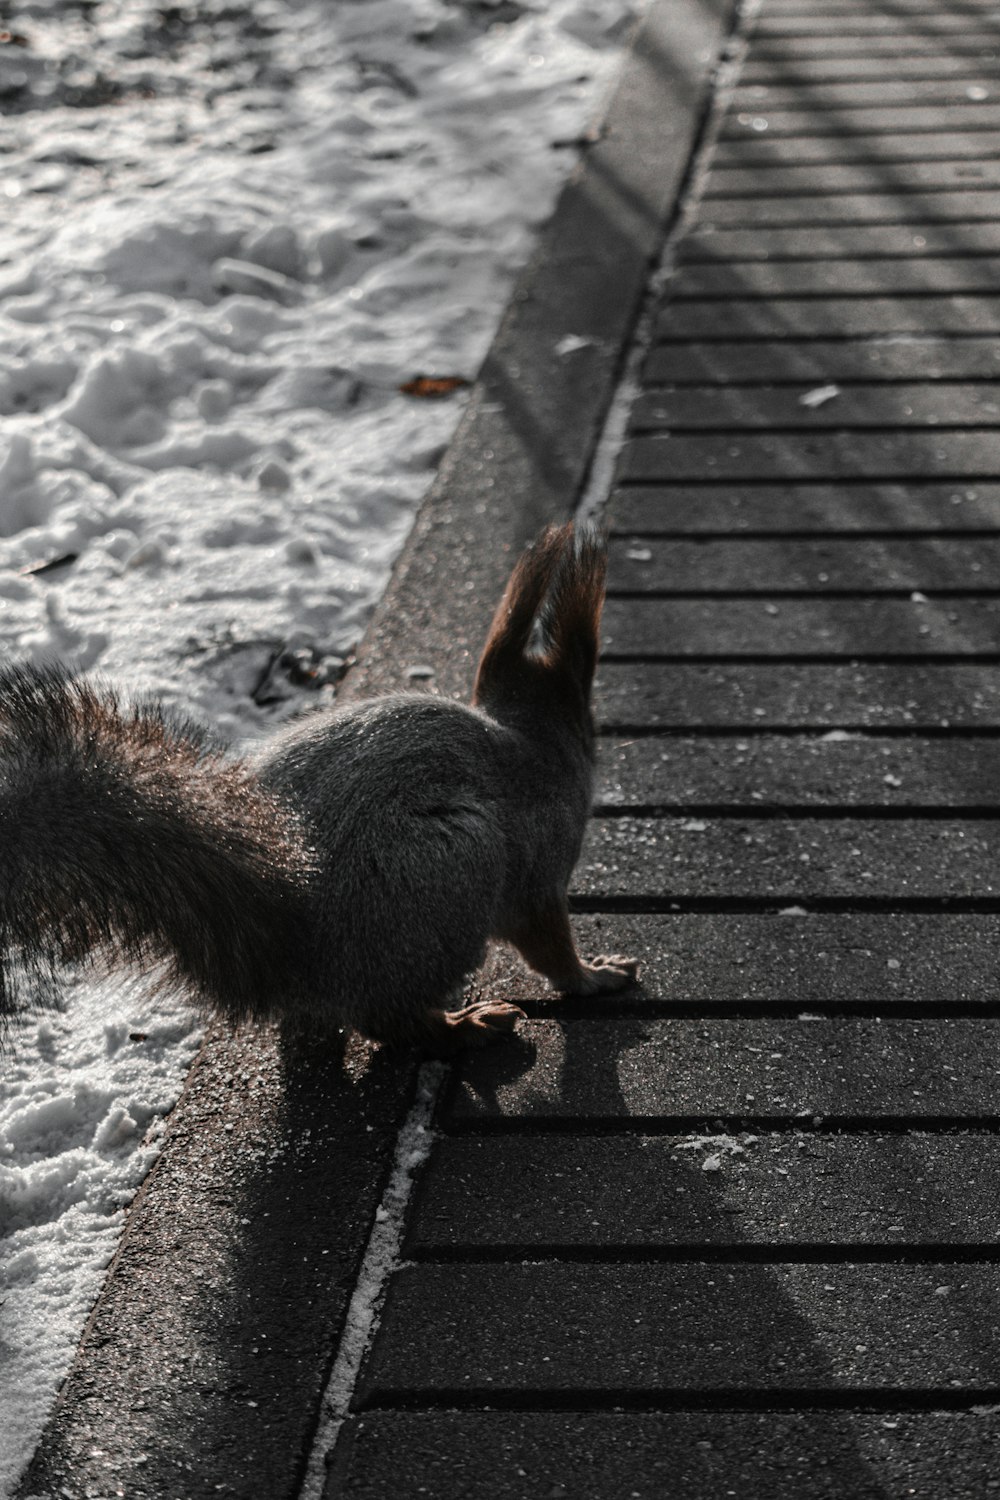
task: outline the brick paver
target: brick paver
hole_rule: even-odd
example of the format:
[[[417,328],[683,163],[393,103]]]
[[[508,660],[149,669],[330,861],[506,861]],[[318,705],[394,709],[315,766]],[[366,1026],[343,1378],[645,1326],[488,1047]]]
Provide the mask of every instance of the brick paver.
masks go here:
[[[661,305],[610,507],[612,569],[597,707],[605,730],[598,802],[573,890],[582,945],[639,956],[645,986],[620,1001],[554,1003],[528,975],[497,972],[498,987],[530,1008],[519,1044],[462,1062],[441,1101],[438,1140],[410,1215],[405,1248],[331,1473],[328,1494],[749,1497],[957,1500],[997,1489],[1000,1303],[998,1184],[1000,824],[996,823],[1000,718],[1000,412],[991,381],[1000,365],[999,20],[986,0],[764,0]]]

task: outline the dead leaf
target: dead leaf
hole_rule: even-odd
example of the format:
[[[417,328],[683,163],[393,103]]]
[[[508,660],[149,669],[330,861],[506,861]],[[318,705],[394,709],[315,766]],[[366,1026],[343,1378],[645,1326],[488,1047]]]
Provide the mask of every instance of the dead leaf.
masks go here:
[[[416,397],[434,399],[446,396],[457,390],[469,387],[472,382],[461,376],[434,377],[422,375],[417,376],[399,386],[399,390],[404,394]]]

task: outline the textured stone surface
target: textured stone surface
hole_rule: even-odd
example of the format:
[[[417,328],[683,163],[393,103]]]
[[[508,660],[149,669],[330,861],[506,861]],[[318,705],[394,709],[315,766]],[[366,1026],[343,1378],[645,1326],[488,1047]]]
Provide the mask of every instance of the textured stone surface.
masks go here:
[[[555,996],[545,981],[510,958],[510,950],[498,948],[489,966],[491,981],[505,999],[527,1004],[541,999],[551,1002],[553,1018],[640,1015],[650,1006],[669,1013],[767,1009],[784,1013],[837,1009],[894,1012],[945,1012],[957,1006],[976,1012],[996,1004],[1000,966],[1000,914],[912,913],[818,913],[803,917],[725,912],[627,913],[577,913],[572,920],[579,948],[585,956],[618,951],[639,960],[641,988],[615,998],[571,1000]]]
[[[943,727],[978,729],[1000,727],[1000,670],[993,666],[968,664],[775,663],[640,663],[626,666],[607,661],[599,668],[598,718],[609,729],[683,729],[699,727],[753,730],[807,727],[813,730],[898,728],[916,732]]]
[[[677,814],[657,818],[626,816],[593,819],[587,830],[581,859],[571,882],[571,891],[589,899],[629,896],[677,900],[713,898],[807,904],[812,900],[985,899],[1000,901],[1000,821],[973,818],[940,820],[922,819],[751,817],[746,815],[693,817]]]
[[[712,217],[711,199],[783,195],[824,195],[882,193],[886,189],[887,163],[877,158],[869,163],[846,164],[826,163],[772,165],[755,171],[742,168],[728,168],[714,164],[705,186],[704,198],[707,217]],[[953,190],[958,191],[996,189],[1000,184],[1000,164],[984,151],[978,161],[970,164],[969,160],[892,163],[891,179],[893,191],[902,195],[914,192]],[[963,65],[958,58],[941,59],[954,75],[961,76]],[[884,61],[870,59],[871,73],[885,72]],[[765,86],[765,101],[773,90]],[[915,63],[918,68],[927,68],[927,62]],[[787,92],[780,86],[773,91]]]
[[[325,1499],[382,1500],[465,1500],[482,1493],[482,1474],[488,1474],[490,1500],[572,1500],[659,1500],[670,1494],[689,1500],[719,1500],[732,1492],[747,1500],[943,1500],[988,1500],[1000,1490],[996,1477],[997,1415],[993,1412],[736,1412],[612,1413],[586,1410],[575,1412],[369,1412],[349,1423]]]
[[[438,1142],[424,1175],[404,1252],[409,1258],[468,1257],[499,1251],[513,1258],[518,1253],[676,1249],[696,1257],[708,1247],[738,1253],[742,1247],[777,1257],[806,1249],[977,1246],[994,1252],[1000,1244],[1000,1139],[985,1133],[833,1136],[811,1131],[803,1134],[650,1136],[533,1134],[446,1138]]]
[[[899,262],[912,257],[946,257],[955,247],[955,230],[953,225],[910,222],[905,224],[833,225],[760,229],[719,228],[695,223],[679,244],[678,252],[681,263],[804,260],[808,261],[869,256],[890,258],[903,281],[908,273]],[[959,137],[937,134],[898,137],[897,150],[919,152],[922,160],[934,148],[947,156],[975,150],[1000,150],[999,135],[974,133]],[[870,155],[869,138],[820,137],[796,142],[797,160],[848,159]],[[788,145],[765,138],[720,144],[716,159],[740,163],[780,159]],[[1000,222],[963,223],[960,238],[966,255],[996,255],[1000,250]]]
[[[862,428],[881,427],[961,427],[984,428],[1000,426],[1000,402],[995,391],[981,382],[948,384],[929,382],[859,383],[837,391],[828,386],[820,399],[814,399],[810,391],[791,389],[786,385],[745,388],[731,385],[682,386],[651,390],[637,400],[632,411],[632,431],[720,429],[743,427],[778,429],[808,427]]]
[[[1000,1288],[991,1265],[654,1265],[473,1265],[421,1266],[403,1270],[394,1282],[360,1393],[360,1407],[384,1404],[410,1393],[439,1402],[489,1400],[506,1391],[539,1398],[559,1390],[602,1394],[610,1405],[617,1394],[700,1392],[877,1392],[898,1397],[942,1384],[954,1392],[992,1393],[1000,1382]]]
[[[784,537],[779,539],[645,540],[637,545],[628,538],[612,540],[610,552],[609,587],[612,593],[692,592],[777,594],[800,591],[811,596],[827,593],[969,593],[1000,590],[1000,534],[965,538],[852,537],[848,535],[818,539]]]
[[[857,809],[872,807],[891,809],[1000,808],[1000,740],[983,737],[929,740],[868,736],[829,740],[822,737],[761,735],[749,739],[682,736],[628,740],[604,738],[599,746],[597,808],[638,806],[681,810],[692,807],[755,810],[765,808]]]
[[[766,113],[796,112],[808,108],[821,116],[832,111],[870,107],[924,107],[932,105],[948,109],[974,102],[969,96],[969,89],[984,88],[988,95],[996,72],[987,65],[981,71],[971,66],[963,79],[905,79],[894,76],[843,82],[814,82],[770,87],[755,83],[737,83],[730,96],[730,111],[737,114],[751,108]],[[959,14],[953,17],[956,31],[965,31],[968,26],[968,17]],[[769,23],[765,14],[758,23],[763,36]],[[873,22],[882,22],[884,16],[871,16]],[[828,31],[834,34],[836,27],[827,22]]]
[[[620,476],[628,481],[681,480],[802,479],[894,479],[902,477],[942,477],[962,480],[993,479],[997,469],[998,436],[994,430],[958,431],[815,432],[727,433],[723,439],[713,434],[669,434],[635,437],[624,447]]]
[[[930,599],[838,597],[819,593],[805,597],[707,598],[685,599],[652,596],[609,599],[604,614],[604,657],[607,664],[620,657],[721,657],[840,658],[871,657],[883,659],[946,656],[997,659],[1000,648],[1000,599],[965,598],[954,594]]]
[[[808,109],[764,110],[754,107],[732,111],[722,123],[720,133],[723,139],[743,139],[759,135],[761,119],[772,139],[793,140],[803,135],[836,136],[870,134],[891,135],[901,132],[940,131],[946,133],[972,130],[991,131],[1000,127],[1000,105],[989,94],[986,99],[965,99],[939,106],[920,104],[864,105],[820,112]]]
[[[995,378],[1000,367],[1000,338],[988,336],[949,340],[936,331],[899,338],[890,335],[838,338],[833,328],[829,336],[782,340],[780,324],[773,322],[762,328],[759,337],[745,339],[733,322],[722,336],[705,342],[705,328],[697,321],[686,338],[677,338],[675,324],[663,323],[664,337],[672,341],[653,346],[647,358],[644,372],[649,382],[669,384],[740,383],[802,383],[802,392],[833,382],[862,380],[963,379]],[[913,472],[914,482],[934,477]]]
[[[979,335],[1000,333],[1000,296],[983,293],[853,297],[833,294],[815,297],[788,295],[762,301],[758,298],[714,298],[682,300],[665,305],[656,332],[672,339],[794,338],[893,335]],[[914,363],[911,374],[925,373]],[[803,200],[793,199],[786,202],[796,204]]]
[[[864,569],[863,552],[881,536],[919,532],[942,534],[972,531],[1000,533],[1000,484],[989,480],[967,484],[944,481],[917,481],[905,483],[853,482],[847,487],[827,482],[806,480],[797,484],[701,483],[697,486],[650,483],[619,488],[612,497],[608,515],[612,536],[641,537],[639,551],[646,536],[659,535],[728,538],[755,533],[770,537],[791,533],[822,533],[865,542],[865,549],[856,547],[856,568]],[[788,540],[793,558],[795,545]]]
[[[976,1120],[994,1115],[1000,1082],[1000,1019],[971,1017],[913,1019],[828,1016],[802,1012],[792,1018],[755,1017],[595,1020],[534,1020],[520,1023],[517,1044],[468,1057],[460,1068],[444,1123],[518,1122],[522,1126],[569,1121],[584,1125],[657,1121],[758,1128],[790,1122],[863,1121],[872,1132],[884,1121],[912,1121],[915,1127],[964,1115]]]
[[[913,28],[914,13],[908,5],[894,5],[892,9],[865,11],[851,5],[848,16],[829,4],[816,8],[806,5],[801,12],[789,11],[780,1],[764,10],[755,27],[754,40],[766,46],[778,39],[783,42],[790,38],[829,38],[835,42],[846,36],[861,38],[882,37],[896,42]],[[978,0],[952,7],[939,4],[917,10],[920,31],[926,37],[939,37],[944,42],[961,41],[974,19],[976,27],[997,34],[996,13]]]
[[[963,190],[929,189],[901,196],[890,191],[811,197],[762,196],[754,198],[736,197],[711,199],[704,204],[703,223],[718,226],[755,225],[759,226],[872,223],[911,223],[915,220],[959,224],[969,220],[987,220],[996,216],[996,189],[967,188]]]
[[[768,47],[765,42],[755,50],[755,59],[741,69],[741,84],[787,87],[808,83],[850,82],[883,77],[886,69],[886,54],[881,49],[864,56],[858,48],[844,56],[843,43],[832,41],[832,56],[817,52],[816,47],[830,38],[806,39],[784,38]],[[952,78],[965,80],[991,66],[995,69],[1000,50],[996,33],[977,32],[971,17],[968,30],[955,45],[949,41],[946,47],[934,39],[912,31],[892,39],[897,45],[897,54],[893,59],[892,68],[895,78],[936,79]],[[792,51],[795,41],[805,41],[809,50]]]
[[[825,259],[814,253],[809,260],[792,259],[768,262],[752,259],[745,263],[722,262],[685,265],[671,287],[677,298],[723,297],[872,296],[967,294],[995,294],[1000,286],[1000,266],[995,255],[965,253],[965,257],[926,254],[922,255],[876,258],[854,262],[835,256]],[[760,169],[756,178],[770,181],[769,169]],[[920,235],[910,227],[911,238],[920,239]]]

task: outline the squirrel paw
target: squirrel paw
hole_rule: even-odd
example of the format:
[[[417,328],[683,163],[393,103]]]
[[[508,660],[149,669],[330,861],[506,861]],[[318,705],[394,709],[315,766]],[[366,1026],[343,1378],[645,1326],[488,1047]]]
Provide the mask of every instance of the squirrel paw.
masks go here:
[[[442,1051],[454,1051],[466,1047],[480,1047],[492,1044],[513,1031],[518,1020],[526,1015],[519,1007],[499,1000],[485,1000],[472,1003],[459,1010],[440,1013],[440,1029],[435,1038],[435,1049]]]
[[[582,965],[582,979],[574,989],[577,994],[592,995],[613,993],[627,987],[636,982],[638,975],[638,962],[621,955],[602,955],[595,958],[591,963]]]

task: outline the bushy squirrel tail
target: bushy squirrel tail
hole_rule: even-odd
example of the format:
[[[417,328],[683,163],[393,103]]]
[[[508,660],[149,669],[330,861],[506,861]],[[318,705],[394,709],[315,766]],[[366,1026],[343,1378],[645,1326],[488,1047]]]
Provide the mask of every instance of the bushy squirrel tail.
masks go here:
[[[124,706],[114,693],[84,685],[57,667],[24,666],[0,672],[0,1022],[29,999],[23,979],[87,957],[161,968],[162,981],[214,1006],[232,1021],[275,1014],[303,972],[308,941],[306,896],[313,860],[293,814],[242,763],[227,758],[200,729],[151,705]]]
[[[479,664],[472,701],[486,705],[515,697],[533,667],[572,686],[584,704],[588,702],[598,657],[600,625],[605,590],[606,546],[601,534],[591,527],[575,528],[571,522],[563,527],[549,526],[523,554],[513,572],[496,611]]]

